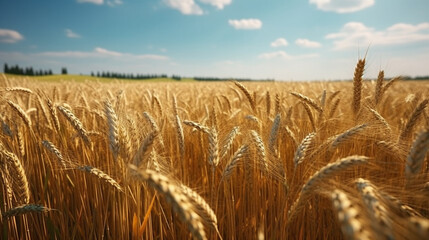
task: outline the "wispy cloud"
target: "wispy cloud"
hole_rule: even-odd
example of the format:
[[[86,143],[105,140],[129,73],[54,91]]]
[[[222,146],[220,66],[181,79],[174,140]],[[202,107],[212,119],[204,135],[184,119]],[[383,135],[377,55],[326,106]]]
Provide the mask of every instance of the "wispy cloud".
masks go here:
[[[94,4],[101,5],[104,3],[104,0],[77,0],[78,3],[90,3]]]
[[[228,23],[233,27],[236,29],[250,30],[254,30],[259,29],[262,27],[262,21],[258,19],[253,19],[247,19],[233,20],[229,20]]]
[[[321,47],[321,44],[319,42],[313,41],[306,39],[304,39],[300,38],[296,40],[295,43],[296,44],[299,46],[307,48],[317,48]]]
[[[68,38],[80,38],[82,37],[78,34],[74,32],[70,29],[65,29],[65,33]]]
[[[145,59],[154,60],[169,60],[169,56],[150,54],[145,54],[139,55],[108,50],[100,47],[96,47],[93,51],[68,51],[46,52],[36,53],[36,55],[48,57],[76,58],[111,58],[125,60],[133,60],[137,59],[141,60]]]
[[[219,9],[223,9],[224,7],[225,6],[231,4],[232,0],[200,0],[200,2],[212,5]]]
[[[165,4],[170,7],[174,9],[179,10],[182,14],[187,15],[201,15],[203,14],[203,10],[200,7],[200,6],[195,3],[194,0],[164,0]]]
[[[123,4],[123,1],[121,0],[105,0],[107,1],[101,0],[77,0],[78,3],[90,3],[98,5],[102,5],[106,3],[108,6],[112,7]]]
[[[287,46],[288,44],[287,40],[283,38],[279,38],[277,39],[271,43],[272,48],[273,47],[276,47]]]
[[[107,2],[107,6],[108,5],[112,7],[119,5],[122,5],[123,3],[123,1],[121,0],[108,0]]]
[[[318,9],[325,11],[331,11],[339,13],[349,13],[359,11],[372,6],[375,2],[375,0],[310,0],[309,2],[316,5]]]
[[[272,52],[264,53],[259,55],[259,58],[264,59],[268,59],[266,60],[272,59],[276,59],[276,58],[288,60],[302,59],[305,58],[313,58],[318,56],[317,54],[313,54],[295,55],[291,55],[287,53],[284,51],[274,51],[276,52]]]
[[[359,22],[349,22],[343,26],[343,27],[339,32],[326,35],[326,39],[334,39],[334,49],[339,50],[352,48],[356,48],[360,46],[377,45],[394,45],[403,44],[421,41],[429,41],[429,22],[426,22],[415,25],[402,23],[395,24],[384,30],[380,30],[378,31],[373,28],[368,27]]]
[[[24,37],[18,32],[14,30],[6,29],[0,29],[0,42],[7,43],[15,43],[19,41],[24,39]]]

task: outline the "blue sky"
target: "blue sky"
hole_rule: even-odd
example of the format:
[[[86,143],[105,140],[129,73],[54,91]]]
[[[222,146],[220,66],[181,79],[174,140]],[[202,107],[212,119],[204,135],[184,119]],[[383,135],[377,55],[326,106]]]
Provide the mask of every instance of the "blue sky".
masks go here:
[[[303,80],[348,79],[352,77],[355,64],[359,56],[364,56],[368,48],[366,77],[375,78],[379,70],[385,70],[386,76],[407,75],[429,75],[429,0],[300,0],[120,0],[0,0],[0,7],[3,11],[0,17],[0,63],[16,64],[51,70],[58,73],[63,66],[68,68],[69,72],[88,74],[92,71],[110,71],[132,73],[160,73],[190,76],[250,78],[272,78],[280,80]]]

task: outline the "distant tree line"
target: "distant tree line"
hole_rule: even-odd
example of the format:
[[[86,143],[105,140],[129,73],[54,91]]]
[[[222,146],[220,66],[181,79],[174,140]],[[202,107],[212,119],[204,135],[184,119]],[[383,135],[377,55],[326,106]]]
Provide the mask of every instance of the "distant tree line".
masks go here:
[[[91,76],[96,77],[110,78],[123,79],[131,79],[140,80],[144,79],[163,78],[167,78],[169,77],[165,74],[143,74],[123,73],[111,72],[105,71],[100,72],[102,73],[98,72],[95,75],[94,72],[91,72]]]
[[[4,73],[20,75],[36,76],[51,75],[53,74],[52,70],[45,70],[39,69],[41,70],[33,69],[33,67],[29,67],[23,68],[18,65],[10,66],[6,63],[4,65]]]
[[[417,76],[415,77],[405,76],[400,77],[405,80],[427,80],[429,79],[429,75],[425,76]]]
[[[200,81],[228,81],[232,80],[239,81],[252,81],[252,79],[248,78],[226,78],[210,77],[194,77],[195,80]],[[263,80],[265,81],[273,81],[275,80],[269,79]]]

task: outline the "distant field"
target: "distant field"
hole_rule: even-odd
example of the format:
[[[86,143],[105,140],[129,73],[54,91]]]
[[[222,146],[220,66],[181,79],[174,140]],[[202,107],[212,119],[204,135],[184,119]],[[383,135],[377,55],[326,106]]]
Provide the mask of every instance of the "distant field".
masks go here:
[[[121,79],[109,78],[95,77],[83,75],[57,75],[35,76],[24,76],[8,74],[4,74],[9,78],[23,78],[34,79],[42,81],[54,82],[69,81],[82,82],[89,81],[112,82],[118,81],[147,82],[167,82],[172,81],[174,82],[177,81],[171,78],[162,78],[144,79],[140,80],[130,79]],[[184,79],[179,80],[184,82],[195,81],[194,79],[184,78]]]
[[[353,81],[321,82],[180,82],[169,80],[116,81],[85,76],[65,75],[38,77],[21,77],[0,74],[0,115],[2,128],[0,139],[0,239],[221,239],[314,239],[428,239],[429,233],[429,106],[429,81],[384,80],[382,72],[376,81],[361,81],[364,65],[360,60]]]

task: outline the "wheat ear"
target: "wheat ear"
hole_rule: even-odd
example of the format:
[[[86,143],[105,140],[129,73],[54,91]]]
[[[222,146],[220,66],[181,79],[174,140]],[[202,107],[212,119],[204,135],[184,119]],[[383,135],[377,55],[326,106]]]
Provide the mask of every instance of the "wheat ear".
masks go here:
[[[388,239],[394,239],[392,231],[392,219],[389,218],[389,213],[385,206],[381,202],[378,191],[377,191],[376,187],[372,185],[372,183],[364,179],[360,178],[356,181],[356,185],[360,193],[362,199],[366,207],[367,211],[371,218],[372,224],[370,224],[374,227],[374,231],[378,234],[383,235],[383,238]]]
[[[55,106],[54,105],[50,99],[47,99],[47,102],[46,102],[53,121],[54,122],[54,126],[57,131],[57,133],[60,133],[60,127],[59,120],[57,115]]]
[[[350,156],[328,164],[322,168],[309,178],[305,184],[304,184],[296,201],[294,202],[288,213],[289,222],[296,214],[296,210],[305,199],[314,189],[322,180],[326,180],[330,178],[336,174],[351,167],[362,164],[366,164],[368,158],[364,156],[360,156],[354,155],[355,156]]]
[[[360,132],[368,126],[368,124],[361,124],[347,130],[343,133],[335,136],[332,138],[331,149],[334,148],[338,147],[338,145],[346,141],[352,137],[353,136]]]
[[[408,180],[415,176],[419,173],[422,168],[423,164],[426,154],[429,149],[429,130],[427,130],[418,135],[418,136],[414,142],[409,154],[408,155],[406,163],[405,171],[405,175]]]
[[[274,120],[271,130],[268,143],[268,148],[271,152],[271,153],[275,155],[277,154],[276,143],[279,130],[280,126],[280,121],[281,119],[280,114],[277,114]]]
[[[233,156],[227,164],[223,172],[221,181],[225,180],[225,181],[231,176],[232,172],[238,164],[239,162],[245,155],[248,151],[248,145],[242,145],[234,154]]]
[[[235,127],[233,127],[233,128],[230,132],[226,137],[222,143],[222,147],[220,153],[220,157],[223,158],[224,158],[231,148],[234,140],[236,137],[240,132],[240,128],[237,126]]]
[[[304,138],[298,146],[296,151],[294,155],[294,162],[295,168],[303,161],[306,156],[307,152],[308,149],[316,135],[316,133],[315,132],[311,132],[305,137]]]
[[[388,132],[389,136],[392,130],[391,128],[385,119],[374,109],[369,109],[370,111],[373,115],[379,122],[383,124]]]
[[[267,91],[266,94],[266,112],[268,117],[269,117],[271,108],[271,99],[269,91]]]
[[[210,224],[213,228],[217,230],[218,228],[217,216],[209,205],[200,195],[190,188],[188,186],[181,184],[180,187],[184,195],[185,194],[186,195],[193,205],[196,211],[202,218],[206,223]]]
[[[112,150],[115,161],[118,157],[120,145],[119,144],[119,122],[118,117],[114,110],[112,105],[109,100],[106,100],[104,104],[105,104],[105,114],[106,114],[109,131],[108,132],[110,149]]]
[[[293,92],[290,94],[296,97],[302,101],[306,103],[312,107],[320,113],[323,112],[323,108],[312,99],[306,96],[299,93]]]
[[[1,158],[5,159],[7,166],[10,166],[10,177],[13,179],[12,184],[12,188],[17,197],[16,198],[20,203],[27,204],[29,203],[30,197],[29,183],[24,169],[21,162],[16,155],[12,153],[2,149],[1,154]]]
[[[363,222],[360,218],[360,211],[359,207],[355,206],[348,197],[347,194],[342,191],[337,189],[332,193],[331,198],[333,203],[333,207],[335,211],[341,226],[342,231],[346,239],[363,240],[372,239],[365,227]]]
[[[4,91],[11,92],[19,92],[23,93],[32,94],[33,92],[32,90],[27,88],[21,87],[8,87],[4,89],[6,90]]]
[[[268,163],[266,157],[265,149],[263,141],[259,134],[256,131],[252,130],[250,131],[252,139],[257,149],[256,149],[258,157],[259,162],[258,160],[259,165],[262,165],[265,172],[268,172]]]
[[[256,107],[255,100],[252,96],[248,89],[243,85],[240,83],[236,81],[234,81],[234,83],[245,95],[249,102],[251,107],[254,112],[256,111]]]
[[[423,113],[429,101],[429,99],[425,99],[415,108],[412,114],[408,120],[406,125],[401,134],[399,139],[402,140],[404,140],[410,136],[412,131],[413,131],[414,126],[416,125],[419,119],[419,118]]]
[[[26,114],[26,113],[19,105],[12,102],[13,101],[7,100],[8,104],[15,110],[24,122],[30,129],[32,124],[30,117]]]
[[[87,137],[87,132],[84,128],[82,123],[81,122],[71,111],[66,108],[62,106],[58,106],[58,109],[74,128],[85,142],[90,144],[90,140],[88,136]]]
[[[171,205],[173,209],[185,223],[190,231],[194,238],[201,240],[207,239],[201,217],[196,213],[192,204],[189,199],[177,185],[170,179],[165,176],[158,173],[154,171],[150,170],[139,171],[136,166],[130,165],[129,168],[133,173],[132,175],[135,179],[146,182],[153,188],[158,192],[164,196]]]
[[[51,211],[52,209],[39,205],[31,204],[27,204],[25,205],[19,206],[12,209],[10,209],[5,212],[1,214],[3,219],[26,214],[36,212],[36,213],[45,212]]]
[[[288,126],[284,126],[286,127],[284,128],[286,133],[293,142],[294,144],[294,146],[298,146],[298,143],[296,139],[295,135],[292,131]]]
[[[58,149],[52,142],[45,140],[43,140],[42,143],[47,150],[48,150],[55,155],[62,166],[62,167],[66,168],[67,166],[67,164],[63,157],[61,153]]]
[[[357,116],[359,111],[360,111],[361,100],[362,84],[362,77],[364,72],[365,64],[365,59],[359,59],[357,65],[355,69],[353,81],[353,95],[352,108],[355,115],[356,116]]]
[[[376,104],[377,106],[381,99],[383,86],[384,80],[384,71],[379,71],[379,72],[376,84],[375,93],[375,97],[374,102],[375,100],[375,106]]]
[[[116,180],[115,180],[110,176],[101,170],[92,166],[79,166],[75,168],[78,169],[78,170],[92,174],[100,179],[104,180],[105,181],[120,191],[123,191],[121,186],[118,184]]]
[[[144,140],[135,154],[133,158],[133,164],[138,167],[140,167],[141,163],[144,158],[145,154],[149,152],[148,150],[152,147],[153,144],[156,137],[157,137],[158,133],[157,131],[152,131],[146,136]]]

